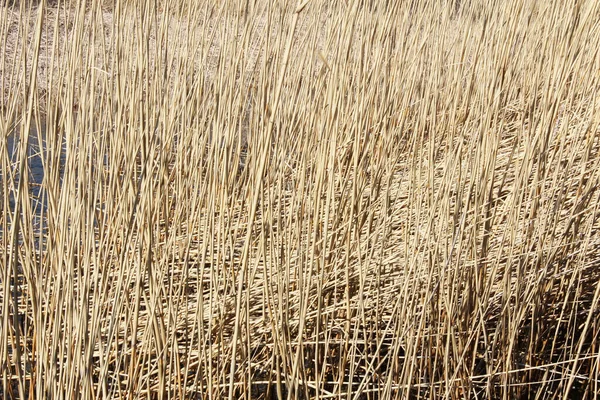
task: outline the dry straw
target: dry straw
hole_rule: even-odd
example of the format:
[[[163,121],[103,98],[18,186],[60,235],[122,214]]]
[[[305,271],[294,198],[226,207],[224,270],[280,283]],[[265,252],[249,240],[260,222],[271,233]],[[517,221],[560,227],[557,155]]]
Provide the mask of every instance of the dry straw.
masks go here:
[[[0,1],[0,187],[0,397],[25,399],[170,398],[388,399],[415,398],[594,398],[600,396],[600,283],[600,137],[599,133],[600,3],[592,0],[302,1],[41,1]]]

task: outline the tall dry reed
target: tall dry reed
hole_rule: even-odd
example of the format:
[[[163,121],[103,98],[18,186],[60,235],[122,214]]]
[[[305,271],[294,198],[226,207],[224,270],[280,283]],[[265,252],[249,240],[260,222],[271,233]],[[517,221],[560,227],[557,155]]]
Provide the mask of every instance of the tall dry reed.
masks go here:
[[[0,1],[0,209],[0,395],[4,398],[58,399],[137,398],[277,398],[281,399],[476,398],[595,398],[600,396],[600,221],[600,107],[596,96],[600,89],[600,4],[594,0],[298,1],[39,1]]]

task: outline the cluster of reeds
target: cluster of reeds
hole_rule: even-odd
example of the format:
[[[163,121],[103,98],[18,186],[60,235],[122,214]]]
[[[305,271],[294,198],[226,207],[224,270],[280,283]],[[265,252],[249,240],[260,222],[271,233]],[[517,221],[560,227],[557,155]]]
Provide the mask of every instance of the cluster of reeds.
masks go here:
[[[595,398],[600,396],[600,198],[600,78],[600,3],[594,0],[394,0],[102,1],[0,1],[0,398],[172,398],[346,398]]]

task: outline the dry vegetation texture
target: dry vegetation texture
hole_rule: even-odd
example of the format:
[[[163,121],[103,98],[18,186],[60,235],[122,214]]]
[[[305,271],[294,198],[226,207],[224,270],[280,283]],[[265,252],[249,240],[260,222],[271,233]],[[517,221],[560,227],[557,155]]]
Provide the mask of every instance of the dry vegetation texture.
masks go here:
[[[600,169],[600,5],[596,0],[308,1],[133,1],[5,2],[0,8],[0,334],[0,397],[17,399],[208,398],[325,399],[597,398],[600,394]]]

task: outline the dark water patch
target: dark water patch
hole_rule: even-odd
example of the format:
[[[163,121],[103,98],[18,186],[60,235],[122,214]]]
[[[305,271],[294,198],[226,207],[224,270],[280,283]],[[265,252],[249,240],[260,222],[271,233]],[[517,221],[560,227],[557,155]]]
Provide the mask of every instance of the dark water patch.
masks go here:
[[[37,130],[33,129],[29,133],[29,142],[27,150],[26,170],[28,174],[28,187],[29,197],[32,201],[32,205],[35,215],[40,208],[40,194],[44,176],[44,171],[42,159],[42,153],[44,146],[40,145]],[[19,134],[13,133],[6,138],[7,142],[6,148],[8,153],[7,155],[10,162],[10,172],[14,180],[14,187],[9,188],[9,210],[14,213],[16,191],[22,178],[20,168],[21,161],[19,157],[20,146],[21,146]],[[0,182],[7,177],[0,176]]]
[[[9,169],[6,173],[7,177],[0,173],[0,186],[5,187],[5,179],[10,181],[6,182],[8,203],[3,208],[5,213],[11,214],[4,216],[9,228],[16,208],[16,201],[19,184],[27,185],[24,189],[31,208],[31,221],[23,221],[32,226],[35,234],[42,234],[46,228],[45,219],[45,213],[47,209],[47,197],[44,187],[44,179],[46,171],[44,166],[44,162],[48,147],[45,127],[43,125],[39,133],[34,127],[29,131],[26,155],[25,168],[21,171],[20,151],[25,144],[18,131],[14,131],[4,139],[6,144],[5,149],[6,153],[1,156],[9,161]],[[65,148],[64,139],[60,138],[61,144],[58,164],[60,171],[59,175],[61,182],[65,161]],[[27,180],[22,176],[23,170],[27,175]],[[2,226],[0,226],[0,237],[3,235]],[[24,209],[21,205],[20,213]]]

